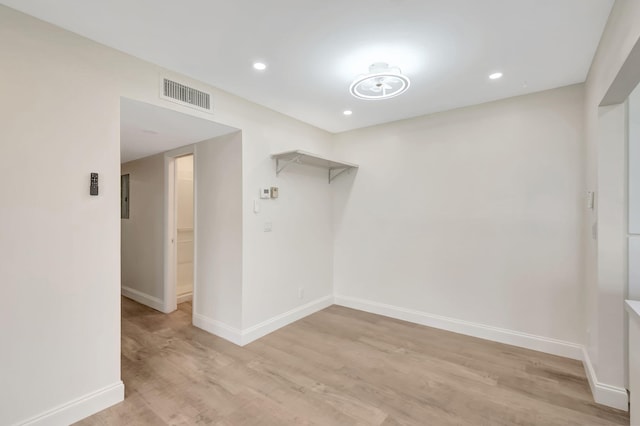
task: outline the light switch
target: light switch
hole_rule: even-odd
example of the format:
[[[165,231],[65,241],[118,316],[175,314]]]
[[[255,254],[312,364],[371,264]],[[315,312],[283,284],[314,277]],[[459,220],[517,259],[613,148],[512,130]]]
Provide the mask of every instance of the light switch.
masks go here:
[[[277,199],[279,194],[278,187],[271,187],[270,190],[270,197],[273,199]]]
[[[260,198],[263,199],[267,199],[271,198],[271,192],[269,187],[264,187],[260,189]]]

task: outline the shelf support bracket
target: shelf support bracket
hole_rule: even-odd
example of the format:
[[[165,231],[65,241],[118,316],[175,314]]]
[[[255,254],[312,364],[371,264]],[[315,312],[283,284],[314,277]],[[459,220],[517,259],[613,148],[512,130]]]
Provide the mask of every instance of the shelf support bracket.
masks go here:
[[[282,165],[280,165],[281,161],[280,158],[276,159],[276,175],[277,177],[282,170],[283,170],[288,166],[293,163],[299,163],[299,162],[301,155],[298,155],[289,160],[283,161],[282,160]]]
[[[337,177],[347,171],[351,169],[349,168],[340,168],[342,169],[329,169],[328,172],[328,182],[330,183]],[[337,173],[331,173],[335,171],[336,171],[337,170]]]

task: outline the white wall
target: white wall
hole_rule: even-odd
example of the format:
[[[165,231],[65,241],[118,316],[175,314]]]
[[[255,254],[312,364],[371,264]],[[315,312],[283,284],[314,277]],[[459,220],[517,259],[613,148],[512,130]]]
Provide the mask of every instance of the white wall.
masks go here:
[[[628,107],[628,124],[629,128],[628,141],[628,193],[629,197],[628,204],[628,213],[629,223],[628,230],[629,234],[633,234],[640,235],[640,88],[636,88],[629,98]],[[640,297],[640,292],[637,296]]]
[[[329,187],[315,170],[300,171],[301,180],[294,180],[295,173],[276,179],[269,153],[297,147],[321,153],[330,152],[330,134],[232,95],[93,42],[0,5],[0,49],[8,62],[2,66],[0,139],[5,147],[0,176],[3,197],[0,206],[3,220],[0,268],[3,272],[2,324],[13,324],[0,330],[2,341],[13,343],[1,353],[0,363],[12,366],[4,375],[0,401],[0,424],[13,424],[39,415],[44,423],[51,424],[55,418],[65,425],[121,399],[120,372],[120,267],[119,198],[120,176],[119,145],[119,97],[142,101],[242,129],[242,283],[229,279],[231,298],[215,302],[234,307],[234,312],[221,312],[226,328],[246,328],[303,306],[314,298],[331,297],[331,218]],[[213,94],[214,114],[207,114],[159,98],[159,76],[167,76]],[[259,186],[278,182],[283,192],[276,204],[287,208],[271,211],[274,230],[268,237],[261,231],[265,215],[255,215],[251,208]],[[89,172],[100,172],[101,196],[88,196]],[[306,287],[306,300],[291,295],[302,281]],[[273,267],[291,266],[286,275]],[[314,238],[312,249],[304,248]]]
[[[334,230],[335,234],[334,283],[336,295],[358,301],[390,305],[402,311],[408,310],[580,344],[583,340],[583,309],[581,295],[581,222],[584,205],[582,194],[582,119],[583,87],[578,85],[336,135],[335,156],[361,165],[356,175],[335,180]]]
[[[625,179],[619,174],[626,169],[626,156],[621,149],[624,145],[624,106],[600,108],[600,104],[640,36],[640,2],[633,0],[616,0],[585,83],[585,125],[586,159],[585,190],[597,190],[605,192],[596,194],[597,208],[587,216],[583,231],[583,242],[585,258],[586,321],[588,362],[594,366],[589,376],[597,402],[604,402],[607,396],[621,408],[626,408],[624,323],[623,300],[627,290],[625,224],[626,209],[625,202]],[[592,237],[593,229],[597,229],[597,240]],[[608,134],[604,127],[609,128],[612,133]]]
[[[628,144],[628,245],[628,298],[636,300],[640,300],[640,88],[636,88],[629,98],[628,125],[629,125]]]
[[[278,315],[295,309],[300,306],[322,300],[330,304],[330,298],[333,293],[332,278],[333,243],[331,209],[331,187],[328,183],[326,170],[300,165],[292,165],[275,177],[275,163],[269,154],[294,149],[300,149],[327,155],[332,140],[320,134],[315,135],[311,133],[299,139],[286,135],[296,133],[296,128],[275,133],[272,123],[266,124],[265,129],[270,136],[268,143],[245,148],[245,160],[251,156],[253,160],[245,163],[244,169],[245,211],[244,261],[243,328],[250,328]],[[265,186],[279,186],[279,199],[259,200],[260,212],[254,213],[252,203],[259,198],[259,188]],[[264,223],[272,223],[272,232],[264,232]],[[303,297],[299,298],[299,288],[303,289]]]
[[[121,219],[121,269],[121,284],[125,295],[159,310],[163,310],[164,250],[164,235],[163,231],[164,205],[164,154],[160,154],[125,163],[121,167],[121,174],[129,174],[130,211],[129,219]]]
[[[627,291],[626,249],[626,231],[627,227],[626,208],[626,139],[627,135],[626,104],[599,108],[598,127],[599,134],[598,157],[598,181],[596,189],[598,196],[597,214],[598,280],[598,291],[599,307],[608,314],[606,321],[598,321],[599,353],[602,358],[616,361],[597,363],[598,380],[623,388],[625,384],[624,368],[619,367],[624,364],[624,345],[625,335],[623,302]]]
[[[202,322],[219,323],[235,328],[241,328],[242,302],[242,235],[243,231],[242,212],[242,134],[238,132],[233,134],[216,138],[197,144],[195,149],[196,211],[196,278],[194,313],[195,324],[202,326]]]
[[[85,405],[72,404],[68,409],[49,418],[47,424],[68,424],[123,397],[123,389],[120,380],[120,333],[119,140],[119,96],[117,87],[96,62],[82,55],[84,47],[74,43],[58,44],[60,40],[75,40],[70,35],[0,6],[0,49],[3,59],[0,87],[0,138],[3,154],[0,160],[0,242],[0,266],[3,294],[0,300],[0,339],[4,344],[1,353],[0,424],[7,425],[21,422],[95,392]],[[89,196],[89,177],[91,172],[99,172],[100,196]]]

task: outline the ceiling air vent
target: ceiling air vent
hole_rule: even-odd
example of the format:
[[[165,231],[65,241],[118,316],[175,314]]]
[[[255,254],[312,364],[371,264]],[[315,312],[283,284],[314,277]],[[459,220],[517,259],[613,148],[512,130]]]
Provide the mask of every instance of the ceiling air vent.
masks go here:
[[[162,97],[168,100],[172,101],[204,111],[211,112],[211,95],[193,88],[165,78],[163,78],[162,85]]]

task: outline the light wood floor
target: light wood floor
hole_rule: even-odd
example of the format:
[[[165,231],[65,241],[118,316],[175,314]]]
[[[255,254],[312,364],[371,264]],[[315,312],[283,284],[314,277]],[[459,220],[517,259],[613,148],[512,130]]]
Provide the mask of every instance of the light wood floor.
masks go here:
[[[82,421],[79,425],[314,425],[581,425],[629,425],[627,413],[597,405],[593,402],[583,368],[580,362],[429,328],[336,306],[330,307],[241,348],[191,326],[191,305],[185,302],[171,315],[165,315],[123,298],[122,303],[122,376],[127,390],[124,402]]]

